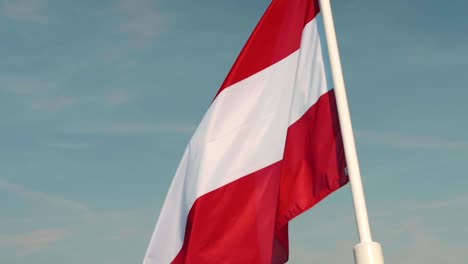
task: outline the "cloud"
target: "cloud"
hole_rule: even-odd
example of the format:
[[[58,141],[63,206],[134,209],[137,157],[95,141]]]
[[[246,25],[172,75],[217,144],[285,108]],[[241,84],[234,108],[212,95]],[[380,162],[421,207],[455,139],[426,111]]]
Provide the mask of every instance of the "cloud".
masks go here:
[[[24,233],[17,234],[13,235],[6,235],[0,236],[0,245],[5,246],[13,246],[16,250],[17,255],[27,255],[41,250],[47,247],[51,244],[60,240],[64,239],[69,232],[67,229],[59,228],[52,228],[50,229],[39,229]]]
[[[161,33],[167,30],[169,26],[169,21],[168,17],[155,7],[154,2],[149,0],[123,0],[117,5],[116,10],[119,15],[122,19],[122,23],[120,27],[121,32],[125,33],[128,37],[131,40],[140,46],[153,39]]]
[[[42,112],[56,112],[62,110],[67,107],[74,105],[78,102],[75,98],[65,96],[57,98],[41,100],[37,100],[32,103],[32,110]]]
[[[452,237],[443,234],[445,226],[440,223],[430,223],[429,219],[411,215],[400,219],[391,223],[387,223],[387,229],[382,231],[384,240],[382,241],[384,253],[387,262],[391,263],[412,264],[460,263],[466,262],[465,252],[468,247],[467,243],[463,241],[458,241]]]
[[[62,149],[67,150],[81,150],[86,149],[91,147],[91,145],[86,143],[78,142],[73,142],[57,141],[53,141],[46,144],[49,147]]]
[[[5,16],[11,19],[15,20],[31,22],[40,23],[45,23],[51,21],[47,15],[47,0],[5,0],[0,7],[0,13]]]
[[[89,215],[89,210],[87,206],[81,203],[50,194],[30,190],[21,185],[14,183],[8,181],[0,178],[0,191],[12,194],[16,198],[30,203],[31,208],[43,207],[56,210],[58,215],[63,215],[72,213],[84,216]],[[65,238],[71,232],[64,228],[42,228],[26,232],[22,232],[10,235],[0,235],[0,246],[5,247],[13,247],[18,255],[26,255],[31,254],[46,248],[51,244]],[[2,224],[8,226],[24,225],[25,218],[17,218],[13,219],[1,219]],[[42,211],[42,216],[27,217],[31,221],[37,221],[45,215],[47,218],[52,217],[50,210]],[[30,223],[26,225],[30,226]]]
[[[458,150],[468,150],[468,141],[454,141],[441,138],[424,136],[414,136],[404,135],[396,133],[391,133],[381,132],[366,130],[361,130],[356,132],[356,136],[364,141],[364,142],[383,145],[398,148],[405,148],[428,149],[435,149]]]
[[[465,253],[468,246],[467,242],[462,242],[458,243],[440,235],[437,226],[430,225],[422,219],[408,217],[393,224],[386,223],[387,230],[379,232],[381,240],[377,239],[376,241],[380,242],[382,246],[384,257],[386,263],[413,264],[463,263],[466,261]],[[343,237],[351,231],[335,227],[334,229],[328,229],[327,232],[339,233],[343,235],[333,235],[329,234],[325,237],[332,237],[335,239],[332,243],[328,239],[322,243],[304,244],[299,244],[291,247],[290,254],[291,263],[308,263],[312,261],[316,263],[353,263],[352,248],[356,242],[351,239],[339,239]]]
[[[125,104],[129,102],[130,100],[130,95],[127,93],[123,91],[114,91],[108,95],[106,99],[107,102],[112,106],[116,106]]]
[[[73,132],[83,134],[104,134],[119,135],[123,136],[126,135],[145,134],[168,133],[191,133],[195,130],[196,126],[190,123],[125,123],[114,123],[110,124],[90,125],[81,125],[83,126],[72,128]]]
[[[375,241],[382,243],[384,256],[387,263],[415,264],[460,263],[465,263],[465,252],[468,245],[465,238],[468,234],[468,229],[466,225],[468,201],[468,194],[461,194],[443,198],[438,200],[429,200],[409,201],[393,200],[383,204],[379,201],[379,206],[373,206],[370,211],[372,229]],[[312,217],[295,219],[290,225],[291,235],[291,263],[305,263],[311,260],[317,263],[352,263],[352,248],[356,241],[356,235],[351,203],[334,206],[312,209]]]
[[[425,211],[430,211],[444,209],[449,208],[468,207],[468,194],[461,194],[461,195],[450,197],[444,199],[436,200],[407,201],[403,204],[399,203],[383,206],[382,207],[386,209],[375,213],[375,217],[386,217],[391,215],[412,214]]]
[[[46,193],[30,190],[21,185],[0,178],[0,190],[12,194],[18,198],[29,202],[34,203],[44,204],[50,207],[65,209],[81,213],[89,213],[89,208],[85,205],[81,203],[74,201],[58,196],[53,195]]]
[[[26,210],[31,214],[27,215],[5,216],[0,217],[0,232],[9,232],[12,230],[16,233],[10,234],[0,234],[0,250],[10,247],[14,247],[19,255],[22,255],[34,253],[45,248],[54,242],[70,237],[78,237],[85,234],[93,239],[104,240],[124,240],[130,238],[135,238],[146,233],[139,225],[132,226],[136,222],[152,223],[154,216],[148,212],[147,208],[139,209],[134,207],[130,210],[110,211],[92,211],[85,204],[52,194],[30,190],[23,186],[4,179],[0,178],[0,193],[12,194],[13,197],[27,202]],[[15,231],[19,229],[22,230],[29,230],[33,229],[33,231]],[[82,230],[79,232],[72,232],[77,229]],[[17,201],[12,205],[19,206]],[[92,232],[89,230],[98,230]],[[48,228],[41,228],[44,226]],[[68,228],[61,228],[64,226]]]
[[[0,75],[0,91],[2,91],[19,95],[24,95],[35,94],[47,91],[48,90],[53,89],[57,87],[57,81],[46,80],[48,81],[37,79],[31,78],[27,76],[9,75]]]

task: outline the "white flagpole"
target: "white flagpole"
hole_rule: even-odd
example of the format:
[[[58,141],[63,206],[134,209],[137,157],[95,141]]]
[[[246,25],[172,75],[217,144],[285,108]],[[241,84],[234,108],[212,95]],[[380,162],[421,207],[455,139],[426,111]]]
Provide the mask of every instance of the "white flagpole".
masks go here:
[[[372,241],[363,188],[360,173],[353,133],[342,71],[335,31],[331,8],[330,0],[319,0],[323,18],[331,69],[332,73],[336,100],[343,141],[354,206],[357,226],[360,242],[354,246],[354,255],[356,264],[384,264],[382,250],[380,244]]]

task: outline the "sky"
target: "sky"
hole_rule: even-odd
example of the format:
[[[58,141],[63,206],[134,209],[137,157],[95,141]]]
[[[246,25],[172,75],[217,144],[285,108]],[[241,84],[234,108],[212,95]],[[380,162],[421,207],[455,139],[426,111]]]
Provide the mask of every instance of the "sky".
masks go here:
[[[205,0],[201,1],[155,0],[76,1],[66,0],[0,0],[0,263],[23,264],[29,263],[106,264],[141,263],[170,182],[187,143],[243,45],[270,2],[266,0]],[[332,4],[358,153],[374,240],[382,243],[386,263],[414,264],[465,263],[468,244],[468,177],[466,165],[468,161],[468,73],[468,2],[464,0],[439,1],[431,0],[333,0]],[[353,263],[352,248],[358,241],[354,218],[350,189],[347,185],[290,223],[290,263]]]

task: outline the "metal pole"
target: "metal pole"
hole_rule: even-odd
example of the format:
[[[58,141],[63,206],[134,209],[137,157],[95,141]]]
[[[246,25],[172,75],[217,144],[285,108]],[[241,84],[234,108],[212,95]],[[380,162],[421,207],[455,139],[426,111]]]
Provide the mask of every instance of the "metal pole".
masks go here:
[[[336,100],[345,153],[354,205],[357,227],[360,241],[354,248],[355,264],[384,264],[383,256],[380,244],[372,241],[365,200],[360,173],[355,144],[345,87],[336,37],[330,2],[330,0],[319,0],[323,19],[331,68],[333,79]]]

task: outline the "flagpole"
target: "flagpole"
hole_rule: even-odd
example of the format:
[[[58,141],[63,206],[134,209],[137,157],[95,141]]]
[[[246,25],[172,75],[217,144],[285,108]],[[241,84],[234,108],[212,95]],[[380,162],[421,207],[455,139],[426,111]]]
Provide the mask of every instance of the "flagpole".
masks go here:
[[[370,228],[363,189],[352,127],[342,71],[331,7],[330,0],[319,0],[323,18],[331,69],[332,73],[336,100],[345,153],[352,194],[355,212],[357,226],[360,242],[354,246],[354,255],[356,264],[384,264],[381,246],[379,243],[372,241]]]

